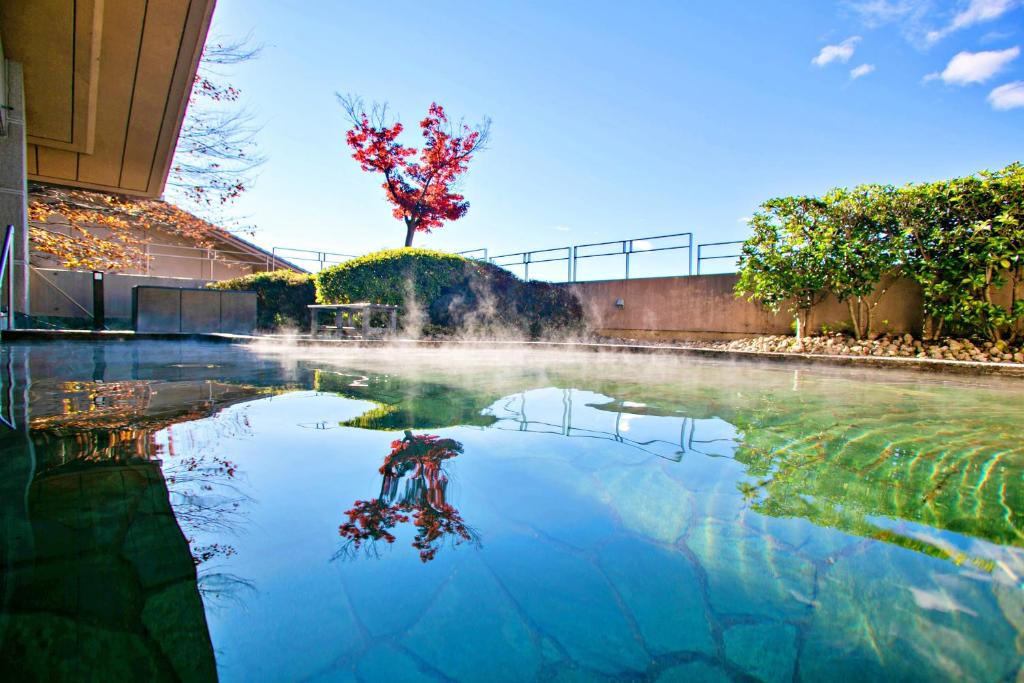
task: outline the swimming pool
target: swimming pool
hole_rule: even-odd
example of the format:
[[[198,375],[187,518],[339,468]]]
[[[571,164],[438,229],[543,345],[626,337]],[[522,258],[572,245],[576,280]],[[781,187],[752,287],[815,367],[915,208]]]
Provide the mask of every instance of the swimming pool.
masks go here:
[[[220,680],[1016,680],[1024,663],[1024,444],[1024,384],[1009,380],[934,377],[910,373],[729,363],[657,356],[500,350],[331,350],[166,343],[87,343],[4,344],[4,394],[0,488],[3,523],[0,667],[12,677]]]

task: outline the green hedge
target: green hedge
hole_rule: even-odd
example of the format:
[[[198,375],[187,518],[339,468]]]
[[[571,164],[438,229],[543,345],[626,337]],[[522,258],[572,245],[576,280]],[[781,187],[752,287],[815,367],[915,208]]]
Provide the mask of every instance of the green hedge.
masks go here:
[[[407,308],[413,300],[419,310],[425,311],[427,319],[422,322],[439,327],[446,332],[471,331],[485,333],[492,331],[497,334],[511,330],[536,337],[545,334],[580,331],[583,326],[582,309],[577,299],[566,288],[544,283],[524,282],[500,267],[433,250],[406,248],[373,253],[324,270],[316,276],[317,301],[321,303],[347,303],[363,301],[400,306],[406,322],[412,319]]]
[[[262,330],[272,331],[292,327],[302,330],[308,330],[310,319],[308,305],[315,303],[315,289],[312,275],[298,273],[288,270],[256,273],[225,281],[210,283],[209,287],[214,289],[244,291],[255,291],[257,295],[258,327]]]

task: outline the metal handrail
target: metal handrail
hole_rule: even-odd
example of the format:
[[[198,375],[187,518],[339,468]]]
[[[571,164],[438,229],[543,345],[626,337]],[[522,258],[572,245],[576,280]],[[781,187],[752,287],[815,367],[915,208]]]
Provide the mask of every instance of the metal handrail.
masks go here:
[[[319,264],[321,271],[326,264],[334,265],[342,263],[347,260],[358,257],[356,255],[331,252],[325,252],[313,250],[285,247],[278,247],[274,246],[271,250],[270,262],[273,267],[272,269],[276,269],[278,259],[289,262],[298,260],[315,262]],[[313,258],[303,256],[292,256],[279,252],[297,252],[303,254],[313,254],[317,257]],[[343,257],[341,261],[328,258],[332,256]]]
[[[529,281],[529,267],[531,263],[542,263],[566,261],[568,273],[568,280],[572,281],[572,271],[573,267],[572,256],[572,247],[563,247],[544,249],[525,252],[520,252],[500,255],[492,257],[489,261],[493,264],[503,266],[511,266],[524,265],[524,279]],[[541,255],[564,252],[564,255],[551,258],[534,258],[535,255]],[[519,260],[508,263],[498,263],[498,259],[510,258],[511,257],[519,257]]]
[[[456,252],[456,255],[464,256],[469,259],[487,262],[489,261],[487,248],[479,248],[481,249],[476,249],[459,252]],[[482,252],[482,257],[474,256]]]
[[[732,254],[712,256],[703,256],[702,251],[704,247],[722,246],[729,245],[742,245],[744,241],[725,241],[721,242],[707,243],[698,244],[697,249],[697,275],[701,275],[701,265],[703,261],[731,259],[741,258],[742,254]]]
[[[5,329],[12,331],[15,327],[14,294],[14,287],[13,266],[10,265],[15,229],[13,225],[8,224],[5,231],[2,248],[0,252],[0,290],[6,277],[7,285],[7,299]]]
[[[630,255],[637,253],[643,253],[672,250],[686,249],[688,253],[687,275],[693,275],[693,232],[687,232],[653,236],[578,245],[572,247],[572,273],[569,281],[576,282],[578,274],[578,259],[606,256],[625,255],[625,279],[629,279],[630,271]],[[635,249],[634,242],[649,242],[653,240],[674,238],[676,237],[686,237],[688,242],[684,245]],[[620,249],[615,251],[605,251],[589,254],[580,254],[578,250],[590,247],[600,247],[614,244],[620,245]]]

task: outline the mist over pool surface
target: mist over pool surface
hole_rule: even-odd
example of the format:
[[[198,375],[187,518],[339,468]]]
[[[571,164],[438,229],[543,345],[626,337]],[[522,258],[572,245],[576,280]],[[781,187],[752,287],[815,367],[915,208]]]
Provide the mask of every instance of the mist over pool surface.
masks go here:
[[[9,344],[0,349],[5,427],[0,427],[0,507],[2,511],[0,667],[8,680],[538,680],[785,681],[886,680],[1013,681],[1024,675],[1024,389],[1019,382],[855,370],[732,364],[670,357],[498,350],[338,350],[162,343]]]

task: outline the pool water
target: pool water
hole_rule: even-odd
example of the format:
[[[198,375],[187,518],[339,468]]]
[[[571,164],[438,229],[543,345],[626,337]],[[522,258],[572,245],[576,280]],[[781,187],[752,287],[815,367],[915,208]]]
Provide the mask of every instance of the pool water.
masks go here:
[[[0,425],[0,667],[5,679],[304,681],[506,680],[811,681],[841,680],[1014,681],[1024,676],[1024,387],[1019,381],[729,363],[651,356],[497,350],[323,350],[164,343],[46,343],[2,346],[4,428]]]

